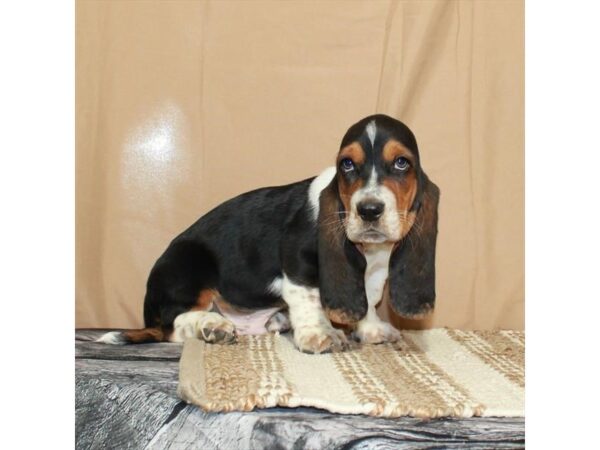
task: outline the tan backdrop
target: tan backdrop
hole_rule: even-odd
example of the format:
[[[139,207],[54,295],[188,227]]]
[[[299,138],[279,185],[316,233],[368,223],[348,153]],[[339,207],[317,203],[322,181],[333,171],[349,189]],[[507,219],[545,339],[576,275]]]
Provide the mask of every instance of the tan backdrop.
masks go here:
[[[214,206],[235,195],[257,187],[289,183],[316,174],[333,163],[343,132],[356,120],[379,111],[406,122],[416,134],[425,169],[442,190],[437,261],[437,307],[433,316],[423,322],[402,325],[522,329],[524,325],[524,119],[523,112],[524,32],[522,0],[476,1],[267,1],[129,1],[78,1],[76,5],[76,323],[78,327],[142,327],[142,307],[146,278],[154,262],[173,237]]]

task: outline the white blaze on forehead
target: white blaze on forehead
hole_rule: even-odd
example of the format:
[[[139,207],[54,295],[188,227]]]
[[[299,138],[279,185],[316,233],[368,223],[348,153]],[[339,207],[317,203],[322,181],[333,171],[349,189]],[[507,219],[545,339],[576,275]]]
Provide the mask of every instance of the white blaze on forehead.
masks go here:
[[[367,124],[366,129],[367,134],[373,148],[377,131],[375,120],[373,120]]]

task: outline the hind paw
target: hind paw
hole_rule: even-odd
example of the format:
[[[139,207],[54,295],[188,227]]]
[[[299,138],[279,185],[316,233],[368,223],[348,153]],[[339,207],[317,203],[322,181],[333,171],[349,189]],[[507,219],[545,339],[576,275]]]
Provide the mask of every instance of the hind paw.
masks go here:
[[[192,311],[179,315],[174,322],[174,331],[170,342],[182,342],[187,338],[197,338],[209,343],[228,344],[236,342],[237,336],[234,324],[230,321],[218,313],[201,311]]]

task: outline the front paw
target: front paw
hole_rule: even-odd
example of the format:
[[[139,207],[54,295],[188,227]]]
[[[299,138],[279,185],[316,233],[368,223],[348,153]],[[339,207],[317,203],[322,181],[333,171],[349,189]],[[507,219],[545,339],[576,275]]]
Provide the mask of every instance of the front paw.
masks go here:
[[[307,353],[315,354],[342,351],[348,348],[348,341],[343,331],[334,328],[330,326],[316,325],[314,326],[303,326],[299,327],[294,330],[294,340],[297,348],[301,351]]]
[[[378,321],[376,322],[359,322],[356,329],[353,333],[353,337],[363,344],[376,344],[400,341],[402,338],[400,331],[395,328],[390,324],[382,321]]]

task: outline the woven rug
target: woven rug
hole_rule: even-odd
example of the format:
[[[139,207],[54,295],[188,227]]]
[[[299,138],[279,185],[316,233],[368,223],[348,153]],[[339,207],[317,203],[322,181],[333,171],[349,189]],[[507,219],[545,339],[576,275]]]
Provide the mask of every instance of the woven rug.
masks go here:
[[[343,352],[319,355],[304,354],[295,349],[289,335],[273,335],[240,336],[238,343],[233,345],[212,345],[196,339],[189,339],[185,342],[181,359],[178,392],[181,398],[208,411],[248,411],[255,408],[307,406],[321,408],[335,413],[360,414],[386,417],[411,416],[429,418],[448,416],[459,417],[484,416],[524,416],[524,333],[515,331],[471,332],[447,329],[435,329],[424,331],[402,331],[403,340],[395,344],[365,345]]]

